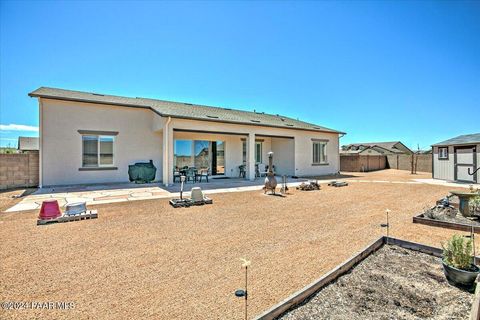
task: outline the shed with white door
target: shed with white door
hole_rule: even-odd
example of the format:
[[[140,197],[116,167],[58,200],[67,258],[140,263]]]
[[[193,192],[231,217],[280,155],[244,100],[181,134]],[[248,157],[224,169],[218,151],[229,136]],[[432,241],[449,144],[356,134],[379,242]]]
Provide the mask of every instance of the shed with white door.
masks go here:
[[[433,178],[438,179],[471,183],[480,183],[480,170],[477,170],[480,165],[480,133],[473,134],[463,135],[432,145],[433,159]]]

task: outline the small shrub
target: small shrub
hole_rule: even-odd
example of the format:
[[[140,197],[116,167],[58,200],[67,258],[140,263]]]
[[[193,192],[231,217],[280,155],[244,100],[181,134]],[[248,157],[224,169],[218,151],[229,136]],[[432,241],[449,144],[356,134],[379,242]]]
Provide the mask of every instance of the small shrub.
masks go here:
[[[480,194],[475,197],[471,198],[469,201],[470,210],[473,212],[480,212]]]
[[[446,264],[462,270],[472,270],[472,258],[473,260],[472,250],[473,248],[471,239],[466,239],[460,235],[453,235],[447,242],[446,244],[442,244],[443,252],[443,259]]]
[[[477,195],[469,200],[469,207],[471,212],[480,212],[480,188],[474,188],[473,185],[470,185],[469,188],[471,193],[476,193]]]

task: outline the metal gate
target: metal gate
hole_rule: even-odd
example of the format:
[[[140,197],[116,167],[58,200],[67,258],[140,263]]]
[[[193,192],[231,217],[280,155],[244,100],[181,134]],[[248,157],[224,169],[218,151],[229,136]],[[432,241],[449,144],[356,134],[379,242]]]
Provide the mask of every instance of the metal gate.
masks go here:
[[[468,171],[473,172],[476,167],[476,146],[466,146],[464,147],[455,147],[455,180],[466,182],[477,182],[476,174],[470,175]]]

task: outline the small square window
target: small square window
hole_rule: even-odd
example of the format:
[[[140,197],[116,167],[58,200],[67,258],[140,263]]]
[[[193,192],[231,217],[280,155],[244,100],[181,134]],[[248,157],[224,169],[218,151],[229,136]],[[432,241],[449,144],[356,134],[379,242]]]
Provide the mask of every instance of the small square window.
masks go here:
[[[438,159],[448,159],[448,148],[446,147],[440,147],[438,150]]]

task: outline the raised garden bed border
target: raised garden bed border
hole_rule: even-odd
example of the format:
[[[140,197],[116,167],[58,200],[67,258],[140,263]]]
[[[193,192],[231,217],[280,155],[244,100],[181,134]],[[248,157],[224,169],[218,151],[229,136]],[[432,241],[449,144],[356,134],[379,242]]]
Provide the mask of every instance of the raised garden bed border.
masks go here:
[[[413,217],[413,223],[417,223],[426,225],[431,226],[445,228],[462,231],[469,232],[471,232],[472,226],[464,223],[458,223],[446,221],[437,220],[425,217],[424,214],[422,214]],[[474,232],[475,233],[480,233],[480,226],[473,226]]]
[[[354,255],[346,261],[336,267],[326,274],[300,290],[296,292],[281,302],[275,305],[263,313],[254,318],[256,320],[268,320],[275,319],[291,309],[297,306],[314,294],[334,281],[341,276],[351,271],[354,267],[373,253],[383,247],[385,244],[394,245],[407,249],[417,251],[437,257],[442,257],[442,249],[418,243],[385,236],[382,236]],[[478,256],[474,258],[477,265],[480,261],[480,257]],[[472,307],[472,312],[475,310]]]

